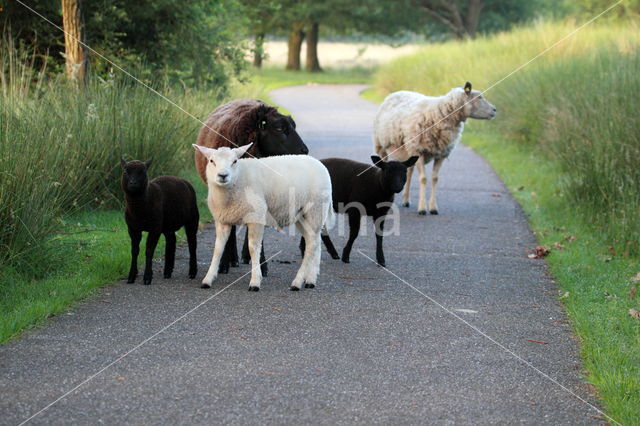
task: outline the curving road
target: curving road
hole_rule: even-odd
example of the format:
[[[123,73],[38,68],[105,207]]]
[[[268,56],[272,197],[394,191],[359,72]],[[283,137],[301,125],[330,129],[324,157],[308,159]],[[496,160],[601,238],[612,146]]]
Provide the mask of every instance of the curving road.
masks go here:
[[[419,217],[413,208],[401,210],[400,235],[385,238],[388,272],[372,263],[374,244],[370,223],[355,244],[349,265],[333,260],[325,253],[317,289],[292,293],[287,289],[298,267],[297,237],[270,231],[266,237],[267,257],[282,250],[270,263],[270,274],[259,293],[247,292],[249,277],[233,282],[250,270],[246,264],[219,279],[210,291],[199,289],[199,282],[182,279],[186,272],[185,251],[179,255],[174,280],[162,280],[158,271],[152,287],[119,283],[104,289],[99,296],[0,347],[0,424],[16,424],[63,397],[31,420],[38,424],[146,423],[324,424],[347,423],[579,424],[602,423],[597,411],[569,392],[595,403],[582,379],[576,344],[556,297],[557,290],[542,261],[528,259],[524,250],[536,244],[520,209],[487,163],[470,149],[460,145],[443,167],[439,194],[440,216]],[[363,86],[293,86],[272,92],[273,99],[294,113],[300,133],[316,157],[341,156],[367,162],[371,151],[371,121],[377,107],[357,96]],[[201,278],[210,258],[213,237],[211,227],[200,235]],[[344,246],[344,217],[332,232],[337,248]],[[413,190],[413,207],[417,201],[417,187]]]

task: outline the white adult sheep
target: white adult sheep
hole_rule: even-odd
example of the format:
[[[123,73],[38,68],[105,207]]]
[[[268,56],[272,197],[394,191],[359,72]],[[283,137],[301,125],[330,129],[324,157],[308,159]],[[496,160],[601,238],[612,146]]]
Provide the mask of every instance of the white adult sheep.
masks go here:
[[[431,193],[429,203],[429,213],[438,214],[436,191],[439,171],[443,162],[451,153],[461,138],[466,119],[471,118],[492,120],[496,114],[496,108],[485,99],[480,91],[472,90],[471,82],[466,82],[464,88],[456,87],[443,96],[431,97],[415,92],[403,91],[394,92],[387,96],[379,108],[374,121],[373,143],[375,152],[385,159],[389,157],[402,162],[412,156],[419,156],[416,166],[419,172],[420,188],[418,211],[419,215],[426,215],[426,182],[425,165],[434,159],[431,186]],[[414,167],[408,169],[406,182],[403,195],[403,206],[409,207],[410,184]]]
[[[311,242],[290,289],[297,292],[304,282],[306,288],[314,288],[319,273],[321,232],[324,226],[332,227],[334,219],[331,181],[327,169],[317,159],[304,155],[289,155],[273,157],[240,159],[252,144],[233,149],[226,147],[213,149],[193,144],[194,148],[202,152],[207,159],[206,174],[208,185],[208,205],[214,218],[216,230],[216,238],[211,265],[202,283],[202,288],[209,288],[217,276],[219,263],[232,226],[246,224],[248,229],[248,241],[252,267],[249,291],[258,291],[262,280],[259,256],[265,226],[283,227],[294,224],[305,240]]]

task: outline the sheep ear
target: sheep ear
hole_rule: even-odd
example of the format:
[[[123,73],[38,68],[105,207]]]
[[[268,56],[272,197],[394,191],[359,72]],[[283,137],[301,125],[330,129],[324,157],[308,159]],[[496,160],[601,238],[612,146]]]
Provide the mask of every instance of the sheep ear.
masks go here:
[[[123,156],[121,156],[120,159],[120,163],[122,168],[125,168],[127,163]]]
[[[417,156],[412,156],[407,160],[402,163],[408,168],[414,166],[419,157]]]
[[[378,156],[376,155],[372,155],[371,158],[373,164],[382,169],[383,169],[386,167],[386,163]]]
[[[249,143],[249,144],[236,148],[233,149],[233,150],[236,154],[237,158],[242,158],[251,147],[253,144],[254,143]]]
[[[196,144],[192,144],[193,147],[207,158],[209,158],[211,154],[214,150],[207,147],[201,146]]]
[[[145,168],[148,169],[151,165],[153,161],[153,157],[150,157],[149,160],[148,160],[143,164],[145,164]]]
[[[472,85],[471,83],[467,81],[465,84],[464,89],[465,93],[468,95],[470,94],[472,89]]]

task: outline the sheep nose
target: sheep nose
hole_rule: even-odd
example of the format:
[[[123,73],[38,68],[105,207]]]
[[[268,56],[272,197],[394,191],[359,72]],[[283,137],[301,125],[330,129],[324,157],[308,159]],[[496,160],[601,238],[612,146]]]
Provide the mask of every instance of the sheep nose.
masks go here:
[[[223,181],[225,181],[228,176],[228,174],[224,174],[220,173],[222,174],[218,174],[218,177]]]
[[[307,155],[309,152],[308,148],[305,146],[301,149],[301,153],[305,155]]]

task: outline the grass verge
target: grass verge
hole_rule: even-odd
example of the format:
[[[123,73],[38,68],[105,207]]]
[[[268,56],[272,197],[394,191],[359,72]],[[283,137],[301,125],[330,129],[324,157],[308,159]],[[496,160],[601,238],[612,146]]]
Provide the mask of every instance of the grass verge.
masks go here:
[[[563,200],[561,184],[563,174],[559,165],[548,159],[541,161],[541,155],[530,148],[514,144],[498,132],[467,129],[464,137],[465,143],[487,159],[529,216],[529,222],[541,245],[551,248],[551,253],[546,259],[560,289],[559,298],[563,301],[573,328],[580,341],[581,352],[587,380],[595,386],[608,414],[622,424],[640,424],[640,321],[631,317],[628,312],[630,308],[639,308],[640,296],[631,297],[631,288],[638,285],[630,280],[640,269],[637,259],[614,256],[610,250],[604,235],[583,219]]]

